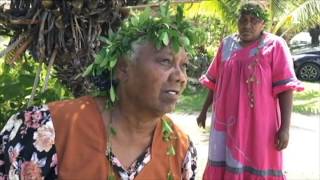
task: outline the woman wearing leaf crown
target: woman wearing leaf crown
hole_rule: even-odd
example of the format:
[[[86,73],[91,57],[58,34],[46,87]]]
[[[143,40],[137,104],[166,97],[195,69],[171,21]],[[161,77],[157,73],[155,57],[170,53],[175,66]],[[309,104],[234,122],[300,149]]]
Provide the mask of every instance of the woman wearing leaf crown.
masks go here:
[[[183,19],[182,8],[178,7],[176,16],[170,16],[169,5],[160,8],[160,16],[151,16],[151,11],[147,10],[126,20],[117,33],[112,34],[105,40],[107,44],[97,56],[95,62],[83,73],[98,76],[109,74],[105,78],[112,82],[107,89],[104,96],[87,96],[72,100],[53,102],[47,105],[31,107],[11,117],[1,132],[0,161],[0,179],[134,179],[194,179],[196,166],[196,151],[187,135],[178,128],[165,114],[174,110],[177,101],[187,83],[186,69],[188,64],[188,55],[187,50],[191,50],[191,44],[195,42],[193,28],[190,23]]]
[[[277,180],[285,179],[282,169],[282,150],[288,146],[290,119],[292,104],[292,90],[303,90],[295,75],[290,52],[284,40],[279,37],[263,31],[267,18],[266,12],[259,4],[247,3],[240,7],[238,23],[238,33],[224,38],[219,48],[216,56],[205,75],[200,78],[200,82],[210,89],[207,99],[197,120],[199,127],[205,127],[206,114],[209,106],[213,103],[212,125],[210,135],[208,160],[203,179],[210,180]]]

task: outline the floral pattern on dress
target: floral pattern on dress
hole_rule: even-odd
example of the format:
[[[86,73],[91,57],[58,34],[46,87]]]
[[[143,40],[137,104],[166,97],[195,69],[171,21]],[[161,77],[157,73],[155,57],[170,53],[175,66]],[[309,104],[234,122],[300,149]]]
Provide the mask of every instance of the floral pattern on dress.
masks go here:
[[[55,133],[54,130],[52,121],[49,122],[48,122],[43,126],[39,127],[35,133],[34,132],[33,139],[36,141],[33,143],[37,150],[41,152],[41,151],[45,151],[46,152],[50,151],[50,150],[54,144]]]
[[[36,180],[45,179],[52,180],[57,179],[57,170],[56,151],[54,143],[55,134],[52,121],[48,108],[45,104],[44,106],[35,107],[31,107],[22,112],[16,114],[10,117],[4,128],[2,130],[0,134],[0,179],[14,179],[29,180],[33,179]]]

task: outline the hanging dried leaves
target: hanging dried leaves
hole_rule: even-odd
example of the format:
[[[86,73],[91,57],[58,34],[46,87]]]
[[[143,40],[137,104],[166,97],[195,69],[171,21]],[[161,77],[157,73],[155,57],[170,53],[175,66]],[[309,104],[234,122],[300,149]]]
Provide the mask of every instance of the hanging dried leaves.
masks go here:
[[[88,65],[92,63],[95,55],[100,50],[101,46],[98,36],[107,35],[109,29],[116,30],[124,16],[118,10],[124,6],[135,5],[144,3],[143,1],[135,0],[40,0],[11,0],[9,4],[4,4],[0,5],[0,35],[10,36],[10,42],[5,50],[0,53],[0,57],[5,56],[6,62],[12,64],[17,62],[28,49],[31,55],[39,62],[47,64],[54,62],[53,66],[56,71],[56,75],[61,82],[71,89],[75,96],[80,96],[87,93],[88,89],[92,86],[90,82],[87,78],[80,76]]]

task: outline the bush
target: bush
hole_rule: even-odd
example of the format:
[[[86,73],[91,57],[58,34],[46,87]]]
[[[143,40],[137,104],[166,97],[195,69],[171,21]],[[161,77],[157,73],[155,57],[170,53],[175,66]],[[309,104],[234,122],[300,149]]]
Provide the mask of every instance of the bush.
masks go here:
[[[30,97],[36,72],[39,66],[40,65],[30,58],[25,58],[24,61],[19,63],[15,65],[9,65],[5,64],[3,59],[0,59],[0,128],[2,129],[9,117],[13,114],[22,110],[26,108]],[[44,77],[42,76],[40,81],[40,85],[36,91],[36,95],[34,99],[34,104],[38,105],[40,104],[44,104],[48,102],[60,99],[64,99],[72,97],[71,93],[67,90],[60,84],[56,78],[50,79],[47,90],[41,93],[41,88],[44,83]],[[41,71],[46,73],[46,68]]]

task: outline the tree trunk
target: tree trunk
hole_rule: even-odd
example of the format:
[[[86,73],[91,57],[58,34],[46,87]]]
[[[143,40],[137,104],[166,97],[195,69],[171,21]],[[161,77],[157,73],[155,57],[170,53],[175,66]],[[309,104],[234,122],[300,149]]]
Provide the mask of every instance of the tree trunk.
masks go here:
[[[319,46],[319,41],[320,29],[319,25],[313,28],[309,29],[309,33],[311,37],[311,45],[314,47]]]

